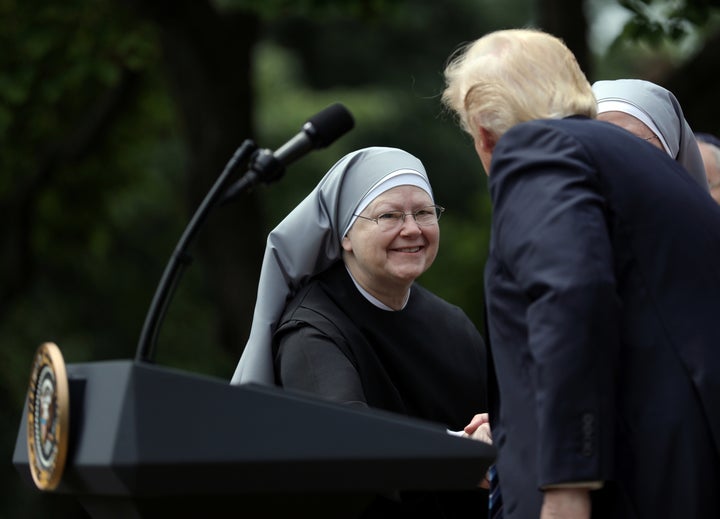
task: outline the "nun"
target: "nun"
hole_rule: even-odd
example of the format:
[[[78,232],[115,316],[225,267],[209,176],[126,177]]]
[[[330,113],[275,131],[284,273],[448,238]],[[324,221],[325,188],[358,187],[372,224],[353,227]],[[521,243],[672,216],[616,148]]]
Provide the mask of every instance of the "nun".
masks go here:
[[[268,236],[250,335],[231,382],[273,385],[342,404],[380,409],[439,423],[452,430],[462,430],[477,413],[486,409],[486,350],[481,334],[463,311],[420,286],[415,280],[431,266],[438,252],[440,232],[438,221],[444,209],[435,203],[426,170],[420,160],[403,150],[386,147],[371,147],[352,152],[336,162],[316,187]],[[468,510],[487,510],[487,492],[479,489],[459,492],[405,493],[391,498],[379,496],[364,517],[466,517]]]
[[[620,126],[664,151],[673,159],[680,163],[690,175],[705,191],[709,190],[703,162],[694,134],[684,116],[681,106],[672,92],[652,82],[638,79],[597,80],[592,86],[598,105],[598,120],[603,120]]]
[[[446,424],[449,429],[462,429],[475,414],[485,409],[485,347],[481,335],[462,309],[449,303],[419,285],[415,280],[431,266],[439,250],[439,219],[444,209],[435,203],[429,179],[421,160],[401,149],[385,147],[371,147],[352,152],[336,162],[316,187],[268,236],[250,335],[231,382],[277,385],[341,403],[373,407]]]

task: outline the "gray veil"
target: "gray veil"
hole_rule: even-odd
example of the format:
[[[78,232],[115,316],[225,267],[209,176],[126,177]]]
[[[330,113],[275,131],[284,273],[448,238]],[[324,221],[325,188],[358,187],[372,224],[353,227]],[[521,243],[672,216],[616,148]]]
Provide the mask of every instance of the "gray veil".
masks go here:
[[[268,235],[258,286],[257,297],[250,334],[230,384],[256,383],[275,385],[272,354],[272,335],[289,299],[316,274],[320,273],[341,258],[341,240],[353,221],[359,203],[379,184],[393,174],[408,173],[422,177],[423,183],[429,185],[424,167],[419,159],[401,149],[382,147],[370,147],[353,152],[340,159],[325,175],[311,193],[292,210]]]
[[[659,137],[669,155],[680,163],[703,189],[709,191],[704,165],[694,134],[684,116],[681,106],[672,92],[652,82],[637,79],[600,80],[593,84],[592,88],[598,103],[598,113],[609,110],[602,107],[612,107],[611,109],[625,112],[637,117],[649,126]],[[622,108],[622,104],[629,105],[627,110]]]

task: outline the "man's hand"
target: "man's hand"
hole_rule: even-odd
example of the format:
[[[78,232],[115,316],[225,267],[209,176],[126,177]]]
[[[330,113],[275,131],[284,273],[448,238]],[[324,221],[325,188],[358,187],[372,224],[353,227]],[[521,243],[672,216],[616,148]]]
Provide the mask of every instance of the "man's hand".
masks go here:
[[[464,427],[465,435],[471,438],[482,441],[486,443],[492,444],[492,436],[489,421],[489,417],[488,413],[481,413],[474,416],[469,424]]]
[[[492,438],[488,413],[481,413],[474,416],[469,424],[464,427],[464,436],[490,444],[492,444]],[[489,489],[489,483],[487,473],[479,485],[482,488]]]

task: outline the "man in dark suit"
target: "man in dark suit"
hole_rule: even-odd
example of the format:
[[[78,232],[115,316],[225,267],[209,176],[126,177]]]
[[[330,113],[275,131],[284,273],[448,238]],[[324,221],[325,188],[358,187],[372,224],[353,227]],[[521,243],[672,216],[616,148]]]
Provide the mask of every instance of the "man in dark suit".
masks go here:
[[[536,30],[508,30],[488,34],[464,48],[445,69],[447,87],[442,98],[471,136],[488,177],[493,206],[492,236],[485,278],[490,353],[493,359],[490,376],[490,418],[506,518],[611,518],[720,517],[720,313],[720,207],[668,155],[619,127],[595,120],[596,100],[572,53],[558,38]]]

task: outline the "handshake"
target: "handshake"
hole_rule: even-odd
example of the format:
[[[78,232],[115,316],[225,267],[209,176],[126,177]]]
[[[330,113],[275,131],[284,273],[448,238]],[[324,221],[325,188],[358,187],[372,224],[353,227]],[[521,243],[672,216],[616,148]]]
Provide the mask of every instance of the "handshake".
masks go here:
[[[481,413],[475,415],[469,423],[460,431],[454,431],[448,430],[448,433],[456,436],[469,438],[487,443],[492,445],[492,436],[489,421],[489,417],[488,413]],[[487,475],[479,485],[482,488],[489,489],[489,483]]]

